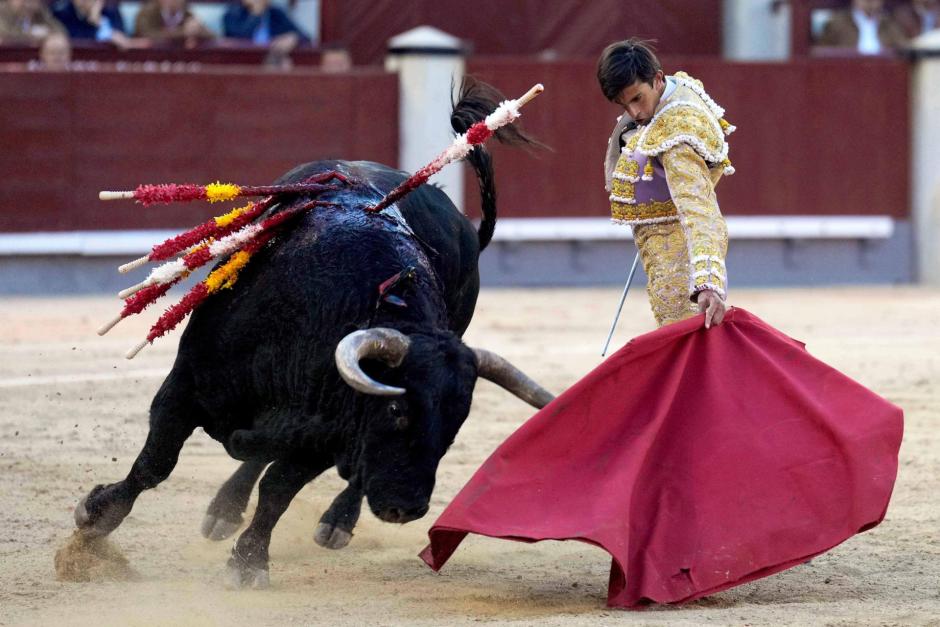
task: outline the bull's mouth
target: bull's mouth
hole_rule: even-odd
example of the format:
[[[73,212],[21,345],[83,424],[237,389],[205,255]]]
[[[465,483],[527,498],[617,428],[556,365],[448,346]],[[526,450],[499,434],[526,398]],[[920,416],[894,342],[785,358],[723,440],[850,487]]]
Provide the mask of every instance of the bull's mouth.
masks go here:
[[[416,508],[389,507],[378,510],[373,510],[374,514],[381,520],[385,522],[403,524],[421,518],[427,513],[429,506],[426,504]]]

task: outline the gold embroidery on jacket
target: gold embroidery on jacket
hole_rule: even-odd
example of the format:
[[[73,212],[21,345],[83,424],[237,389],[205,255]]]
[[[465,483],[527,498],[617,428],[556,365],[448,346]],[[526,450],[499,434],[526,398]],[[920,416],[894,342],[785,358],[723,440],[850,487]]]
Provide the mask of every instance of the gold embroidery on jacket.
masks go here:
[[[666,106],[654,118],[647,129],[642,132],[638,148],[644,155],[657,156],[680,143],[690,144],[708,163],[719,163],[727,157],[727,146],[720,126],[704,109],[691,103],[676,102]]]
[[[672,198],[677,210],[680,225],[684,232],[688,243],[686,284],[687,288],[686,298],[703,289],[711,289],[724,298],[727,280],[723,261],[727,253],[728,237],[726,223],[720,212],[708,168],[701,156],[688,144],[680,144],[663,154],[661,158]]]
[[[648,280],[647,289],[650,304],[655,318],[659,326],[679,321],[698,314],[698,306],[690,300],[688,292],[689,268],[688,248],[683,229],[677,221],[638,225],[633,227],[634,236]]]
[[[648,159],[641,178],[639,164],[632,156],[637,147],[640,133],[635,131],[629,138],[623,153],[618,159],[611,184],[611,216],[614,221],[629,224],[635,224],[653,221],[664,221],[677,218],[676,208],[673,202],[669,200],[640,203],[636,201],[636,184],[640,181],[651,181],[653,176],[652,159]]]
[[[676,207],[672,200],[665,201],[652,201],[648,203],[627,204],[615,202],[611,202],[611,215],[613,220],[626,223],[634,224],[652,221],[678,220]]]
[[[622,155],[617,164],[615,171],[614,181],[618,181],[630,183],[635,183],[639,181],[639,164],[627,155]],[[624,175],[622,177],[616,174]]]

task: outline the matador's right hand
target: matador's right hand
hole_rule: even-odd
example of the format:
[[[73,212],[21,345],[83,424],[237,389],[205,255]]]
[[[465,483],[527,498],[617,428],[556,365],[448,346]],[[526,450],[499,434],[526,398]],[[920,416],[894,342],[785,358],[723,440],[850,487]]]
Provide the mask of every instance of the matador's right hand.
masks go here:
[[[712,324],[717,325],[721,323],[726,312],[727,307],[724,301],[712,290],[703,290],[697,294],[697,301],[700,312],[705,312],[705,320],[704,325],[706,329],[711,327]]]

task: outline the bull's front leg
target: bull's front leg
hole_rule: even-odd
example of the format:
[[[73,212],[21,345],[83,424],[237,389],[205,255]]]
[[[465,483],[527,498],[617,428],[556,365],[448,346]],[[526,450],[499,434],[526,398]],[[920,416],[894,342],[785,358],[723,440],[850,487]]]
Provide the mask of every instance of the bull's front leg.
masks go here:
[[[131,510],[140,492],[154,487],[167,478],[175,466],[183,444],[203,417],[200,410],[190,402],[191,395],[176,371],[172,371],[157,394],[151,407],[150,428],[145,444],[124,480],[108,485],[97,485],[74,509],[74,519],[77,527],[87,537],[97,537],[106,535],[116,529]]]
[[[340,549],[348,545],[352,537],[352,532],[360,515],[363,493],[357,476],[353,477],[346,488],[336,497],[326,512],[322,515],[314,535],[315,542],[320,546],[331,549]]]
[[[221,486],[209,505],[201,527],[201,534],[210,540],[219,541],[231,536],[241,525],[243,521],[242,514],[245,510],[254,486],[267,464],[267,461],[248,461],[241,464],[232,476]]]
[[[269,547],[272,530],[293,499],[303,486],[332,465],[332,460],[317,465],[316,461],[278,460],[269,466],[260,483],[258,504],[250,524],[237,540],[228,563],[229,584],[234,587],[266,588],[269,584]]]

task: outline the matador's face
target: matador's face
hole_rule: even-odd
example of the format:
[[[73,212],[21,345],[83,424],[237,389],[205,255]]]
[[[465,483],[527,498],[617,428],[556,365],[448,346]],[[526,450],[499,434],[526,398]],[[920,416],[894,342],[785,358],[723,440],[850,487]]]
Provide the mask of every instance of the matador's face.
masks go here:
[[[658,71],[651,82],[639,80],[623,89],[614,101],[625,109],[627,115],[640,125],[645,125],[652,119],[665,88],[665,77],[663,71]]]

